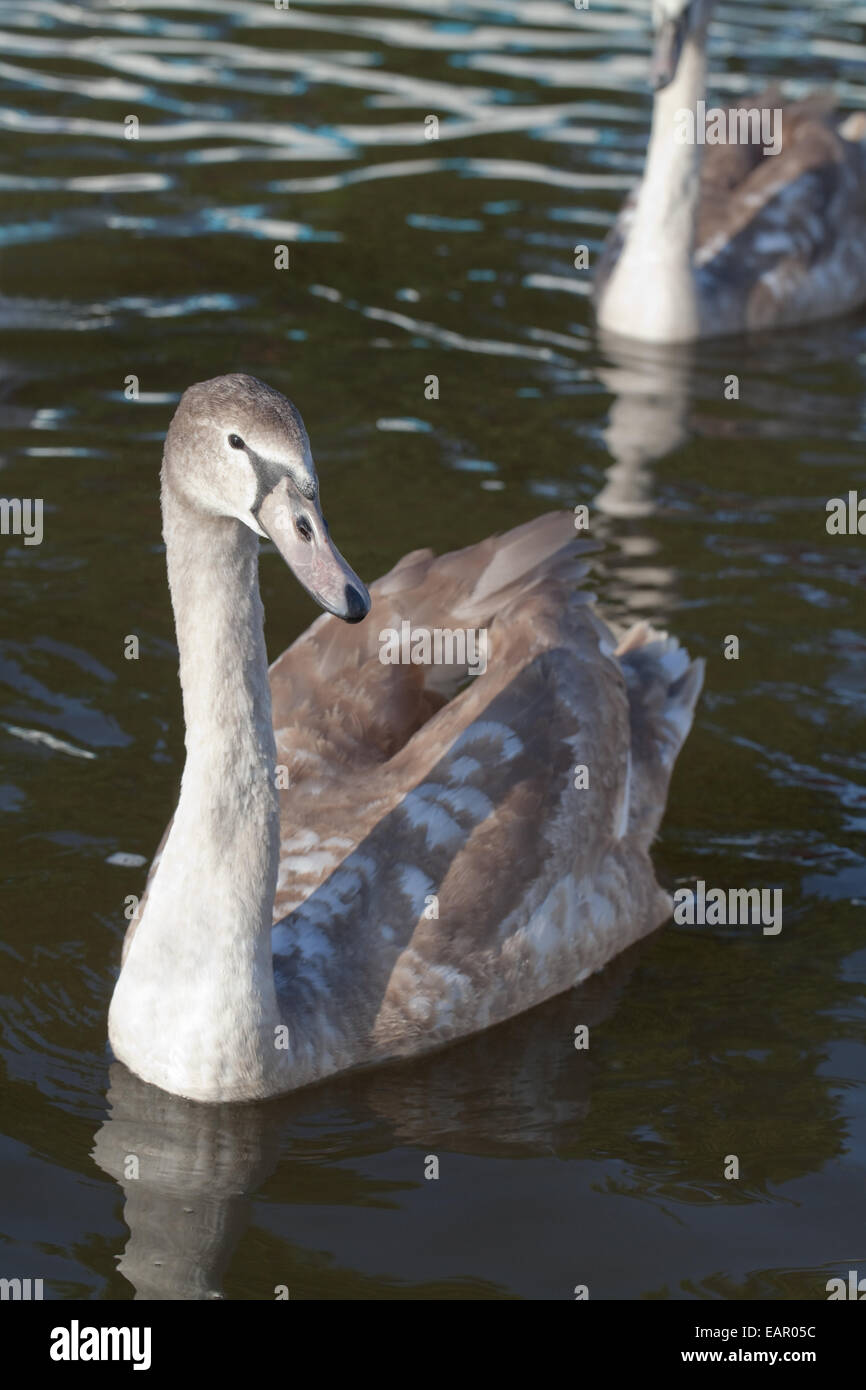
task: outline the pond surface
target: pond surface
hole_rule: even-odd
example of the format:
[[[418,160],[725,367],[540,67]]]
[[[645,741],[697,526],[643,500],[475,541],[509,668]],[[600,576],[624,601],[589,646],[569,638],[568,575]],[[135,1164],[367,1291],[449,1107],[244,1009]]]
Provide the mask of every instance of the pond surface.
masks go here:
[[[664,354],[599,344],[592,327],[587,272],[573,267],[578,244],[593,256],[642,163],[649,123],[647,4],[599,4],[582,13],[560,0],[403,0],[390,6],[298,0],[285,12],[260,1],[78,3],[1,4],[0,450],[4,496],[44,498],[44,543],[2,538],[3,1015],[2,1275],[45,1279],[47,1297],[270,1299],[281,1285],[295,1298],[569,1298],[584,1283],[593,1298],[824,1299],[827,1279],[866,1262],[866,1049],[863,1030],[866,778],[862,717],[866,680],[862,538],[827,536],[825,502],[864,483],[865,317],[763,339]],[[707,687],[675,777],[655,861],[664,884],[782,888],[784,929],[666,926],[585,986],[492,1032],[417,1063],[346,1078],[265,1106],[200,1108],[158,1093],[109,1061],[104,1022],[119,959],[125,896],[138,893],[178,791],[183,733],[157,501],[161,442],[179,392],[194,379],[246,369],[291,395],[305,414],[334,536],[361,575],[371,580],[412,547],[458,548],[559,505],[591,504],[593,533],[605,542],[593,579],[603,610],[618,623],[649,616],[707,659]],[[846,108],[866,108],[866,7],[720,3],[711,48],[712,92],[729,96],[785,79],[789,96],[833,80]],[[275,657],[316,614],[271,548],[261,559],[269,652]],[[590,1050],[573,1049],[575,1024],[591,1024]],[[125,635],[140,635],[140,660],[124,660]],[[739,1156],[739,1181],[724,1178],[726,1155]],[[424,1180],[427,1155],[439,1157],[439,1181]],[[739,400],[724,398],[729,374],[739,376]],[[730,634],[740,637],[739,660],[723,655]],[[439,400],[424,398],[429,375],[439,376]]]

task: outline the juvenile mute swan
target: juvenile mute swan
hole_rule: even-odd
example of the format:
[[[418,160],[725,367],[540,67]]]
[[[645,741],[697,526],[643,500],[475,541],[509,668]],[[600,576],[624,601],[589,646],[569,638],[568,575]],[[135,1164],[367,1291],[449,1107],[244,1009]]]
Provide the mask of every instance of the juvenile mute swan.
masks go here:
[[[866,114],[859,113],[840,125],[827,92],[784,107],[773,89],[741,104],[736,122],[726,109],[705,126],[698,103],[705,98],[707,29],[714,0],[652,0],[655,46],[652,74],[656,91],[649,148],[642,183],[627,201],[607,240],[594,288],[598,325],[615,333],[657,342],[688,340],[812,321],[851,311],[866,300]],[[695,133],[713,139],[731,131],[746,143],[704,143],[686,139],[693,117]],[[763,138],[756,128],[763,112]]]
[[[162,509],[186,723],[186,759],[177,811],[153,865],[137,919],[130,926],[108,1020],[114,1054],[143,1079],[193,1100],[219,1102],[271,1096],[356,1065],[419,1053],[495,1024],[574,985],[666,918],[671,900],[657,885],[648,852],[664,808],[672,766],[690,726],[703,672],[672,639],[641,624],[617,644],[574,584],[585,574],[588,543],[576,541],[570,514],[552,514],[438,560],[427,550],[410,553],[368,593],[327,537],[307,434],[290,401],[252,377],[232,374],[187,389],[167,434],[162,475]],[[257,575],[258,540],[268,535],[303,585],[333,616],[321,616],[275,663],[268,676]],[[407,622],[414,646],[419,629],[487,629],[488,667],[457,694],[470,672],[458,650],[449,665],[384,663],[380,634]]]

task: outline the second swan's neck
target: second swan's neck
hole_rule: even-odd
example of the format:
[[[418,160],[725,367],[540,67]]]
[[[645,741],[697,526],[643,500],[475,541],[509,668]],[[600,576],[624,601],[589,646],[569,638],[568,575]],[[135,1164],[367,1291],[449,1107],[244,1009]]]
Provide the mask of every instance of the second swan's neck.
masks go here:
[[[627,239],[601,300],[598,315],[601,326],[614,332],[661,340],[695,337],[699,328],[699,305],[693,267],[694,239],[699,198],[702,144],[677,139],[684,111],[691,111],[693,122],[697,121],[697,102],[705,95],[706,61],[703,36],[694,36],[685,42],[674,81],[655,96],[650,140],[645,170]]]
[[[186,732],[186,758],[177,810],[112,1001],[110,1031],[115,1053],[145,1079],[196,1098],[209,1099],[209,1091],[254,1093],[274,1064],[274,1029],[278,1021],[271,952],[271,924],[279,857],[279,817],[274,781],[275,752],[261,602],[258,589],[258,540],[240,521],[207,515],[189,505],[164,480],[162,497],[168,573],[177,632]]]

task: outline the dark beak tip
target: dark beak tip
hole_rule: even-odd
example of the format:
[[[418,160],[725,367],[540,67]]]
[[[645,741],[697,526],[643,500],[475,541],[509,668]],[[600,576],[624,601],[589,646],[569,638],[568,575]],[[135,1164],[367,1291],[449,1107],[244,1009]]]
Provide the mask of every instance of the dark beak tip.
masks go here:
[[[369,596],[361,592],[347,583],[345,590],[346,613],[344,620],[351,624],[359,623],[368,615],[371,606]]]

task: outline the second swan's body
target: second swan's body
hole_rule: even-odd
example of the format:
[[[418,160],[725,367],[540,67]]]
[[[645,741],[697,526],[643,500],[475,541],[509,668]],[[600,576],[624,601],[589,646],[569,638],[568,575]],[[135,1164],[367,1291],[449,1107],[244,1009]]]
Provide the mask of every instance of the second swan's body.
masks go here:
[[[785,106],[773,90],[743,104],[733,121],[726,107],[715,116],[740,142],[704,145],[696,136],[706,91],[706,38],[713,0],[653,0],[656,37],[653,122],[643,181],[626,203],[606,243],[594,288],[598,325],[611,333],[662,343],[788,326],[843,314],[866,302],[866,115],[860,113],[841,122],[827,93]],[[764,137],[747,113],[772,118],[773,146]]]

